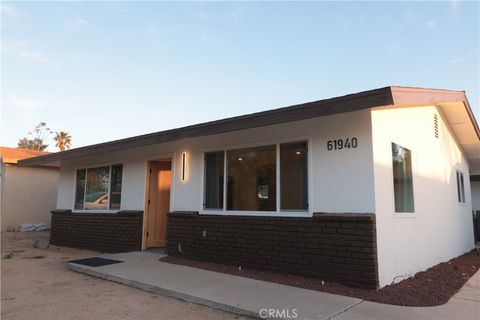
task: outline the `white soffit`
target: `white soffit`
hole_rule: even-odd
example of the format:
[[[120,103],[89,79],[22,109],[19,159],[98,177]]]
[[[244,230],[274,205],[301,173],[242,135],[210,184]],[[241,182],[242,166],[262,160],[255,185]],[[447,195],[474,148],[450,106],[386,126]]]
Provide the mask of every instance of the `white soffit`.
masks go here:
[[[471,119],[464,102],[449,102],[447,103],[442,103],[436,104],[439,108],[444,116],[446,121],[456,138],[469,162],[471,174],[480,174],[480,139],[478,136],[473,123],[474,119]]]

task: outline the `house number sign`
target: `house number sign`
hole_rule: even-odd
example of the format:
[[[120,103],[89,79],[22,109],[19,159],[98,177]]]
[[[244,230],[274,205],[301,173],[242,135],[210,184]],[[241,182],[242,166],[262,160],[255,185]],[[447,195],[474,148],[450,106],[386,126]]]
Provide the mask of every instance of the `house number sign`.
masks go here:
[[[358,144],[358,141],[356,137],[350,137],[352,138],[328,140],[327,144],[327,148],[329,151],[346,149],[357,148]]]

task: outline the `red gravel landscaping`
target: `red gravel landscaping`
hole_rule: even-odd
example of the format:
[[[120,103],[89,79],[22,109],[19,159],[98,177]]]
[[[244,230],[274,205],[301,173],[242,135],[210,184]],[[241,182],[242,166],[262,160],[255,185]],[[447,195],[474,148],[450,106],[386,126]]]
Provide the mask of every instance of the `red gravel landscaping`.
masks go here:
[[[424,307],[445,304],[480,267],[480,257],[474,249],[472,251],[446,262],[439,264],[398,283],[386,286],[379,290],[355,288],[332,282],[295,275],[264,271],[235,266],[168,256],[159,260],[163,262],[187,266],[244,277],[330,293],[354,297],[375,302],[394,305]]]

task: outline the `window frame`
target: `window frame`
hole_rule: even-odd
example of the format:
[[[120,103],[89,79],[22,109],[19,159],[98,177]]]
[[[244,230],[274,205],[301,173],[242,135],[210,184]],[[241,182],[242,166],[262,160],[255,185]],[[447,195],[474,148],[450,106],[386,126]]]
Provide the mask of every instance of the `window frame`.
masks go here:
[[[200,184],[203,189],[201,193],[199,214],[214,215],[249,216],[303,217],[310,217],[314,214],[311,210],[312,190],[313,190],[312,181],[313,174],[312,165],[312,140],[311,135],[307,135],[288,138],[272,140],[264,140],[251,143],[228,145],[224,145],[206,148],[201,151],[203,161],[201,161],[201,170],[202,174]],[[276,145],[276,211],[255,211],[227,210],[227,185],[226,181],[227,177],[227,150],[231,150],[265,146],[269,145]],[[307,181],[308,193],[307,191],[308,203],[308,210],[281,210],[281,193],[280,186],[281,180],[280,173],[280,144],[287,143],[293,143],[296,142],[306,142],[307,146]],[[223,209],[208,209],[204,207],[205,191],[205,172],[206,168],[205,163],[205,153],[219,152],[224,151],[224,174]]]
[[[124,175],[124,162],[112,162],[104,164],[74,167],[73,191],[72,212],[73,213],[116,213],[121,210],[122,206],[122,202]],[[83,209],[79,209],[75,208],[76,189],[77,183],[77,170],[86,170],[85,174],[84,197],[84,201],[85,201],[87,178],[88,169],[100,168],[103,167],[109,167],[109,175],[108,182],[109,180],[108,189],[109,201],[108,205],[108,209],[86,209],[84,204]],[[122,188],[122,194],[120,200],[120,209],[110,209],[111,184],[111,180],[112,166],[116,165],[122,165],[122,180],[121,184]]]

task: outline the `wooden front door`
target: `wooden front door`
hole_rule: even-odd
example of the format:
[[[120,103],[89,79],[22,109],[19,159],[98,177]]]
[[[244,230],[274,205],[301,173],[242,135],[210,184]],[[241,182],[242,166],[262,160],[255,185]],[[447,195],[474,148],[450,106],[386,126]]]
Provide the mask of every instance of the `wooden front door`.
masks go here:
[[[169,211],[170,203],[171,171],[171,162],[169,161],[150,162],[148,196],[146,206],[146,221],[146,243],[145,247],[165,247],[166,238],[167,216]]]

